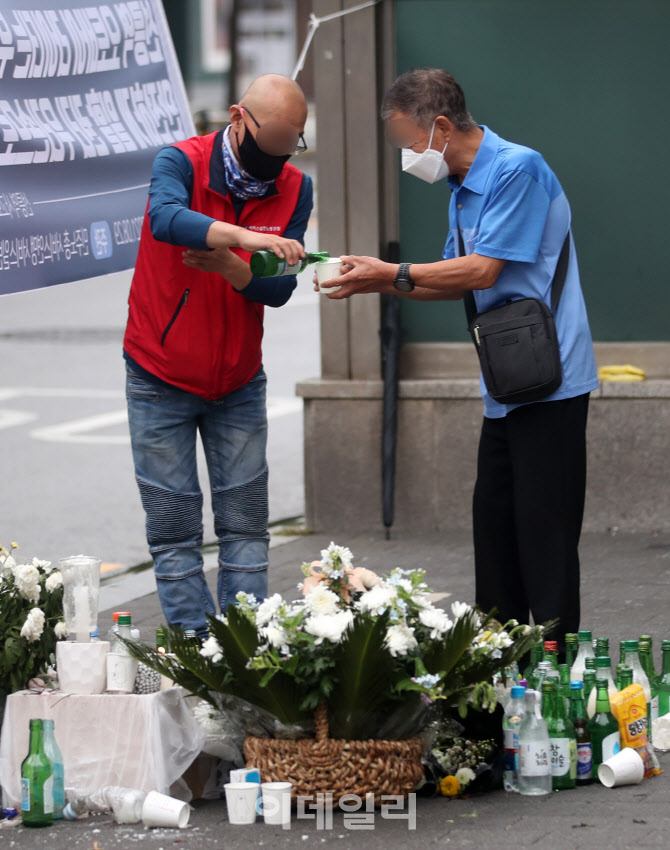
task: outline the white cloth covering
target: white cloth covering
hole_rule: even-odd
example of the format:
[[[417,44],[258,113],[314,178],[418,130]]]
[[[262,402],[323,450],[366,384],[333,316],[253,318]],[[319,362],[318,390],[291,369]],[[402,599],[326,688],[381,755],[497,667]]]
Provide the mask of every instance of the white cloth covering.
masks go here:
[[[82,695],[45,692],[38,694],[23,691],[10,695],[7,700],[0,742],[0,783],[2,787],[4,806],[20,806],[20,767],[28,752],[30,718],[54,719],[56,739],[63,756],[66,792],[77,796],[89,794],[105,786],[112,785],[169,794],[171,785],[178,780],[200,752],[207,734],[192,715],[187,691],[174,687],[149,695],[119,694]]]

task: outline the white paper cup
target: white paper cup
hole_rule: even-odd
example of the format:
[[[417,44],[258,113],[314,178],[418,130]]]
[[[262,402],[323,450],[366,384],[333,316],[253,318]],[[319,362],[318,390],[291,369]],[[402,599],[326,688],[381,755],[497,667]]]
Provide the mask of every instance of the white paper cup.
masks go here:
[[[109,652],[107,655],[107,691],[111,693],[133,693],[135,678],[137,673],[138,661],[125,653],[113,653]]]
[[[224,784],[229,823],[237,825],[246,825],[256,823],[257,806],[260,784],[256,782],[241,782],[239,783],[228,783]]]
[[[635,784],[639,784],[644,777],[644,761],[635,749],[629,747],[625,747],[598,767],[598,777],[602,784],[608,787]]]
[[[292,782],[267,782],[261,784],[262,800],[262,813],[266,824],[287,826],[290,822],[291,816],[291,800]]]
[[[106,658],[110,646],[109,642],[103,641],[86,642],[58,641],[56,645],[56,662],[60,687],[62,692],[70,694],[101,694],[105,689],[107,673],[106,664]]]
[[[187,826],[190,815],[190,808],[188,803],[152,790],[146,797],[142,809],[142,821],[146,827],[162,827],[183,828]]]
[[[342,286],[336,286],[324,287],[323,284],[340,276],[341,272],[342,263],[340,258],[331,258],[323,262],[316,264],[316,271],[317,281],[319,285],[319,291],[324,294],[338,291]]]

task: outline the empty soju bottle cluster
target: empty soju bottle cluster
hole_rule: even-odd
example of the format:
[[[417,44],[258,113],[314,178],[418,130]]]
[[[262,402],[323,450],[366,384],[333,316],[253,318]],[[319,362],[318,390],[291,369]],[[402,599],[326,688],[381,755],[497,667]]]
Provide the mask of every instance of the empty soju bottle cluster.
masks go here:
[[[650,745],[652,722],[670,711],[670,641],[662,641],[663,667],[660,675],[654,671],[651,636],[644,635],[638,640],[620,641],[619,661],[614,672],[607,638],[592,639],[592,632],[585,630],[566,636],[566,663],[559,665],[557,642],[546,641],[531,648],[530,661],[521,678],[512,671],[512,685],[505,708],[503,723],[505,768],[504,789],[527,795],[540,795],[588,784],[598,778],[598,767],[626,746],[635,748],[644,761],[645,777],[659,771]]]
[[[63,761],[61,753],[54,736],[54,720],[31,719],[29,723],[30,731],[29,752],[21,767],[21,812],[23,824],[29,827],[49,826],[55,819],[62,819],[65,802]]]

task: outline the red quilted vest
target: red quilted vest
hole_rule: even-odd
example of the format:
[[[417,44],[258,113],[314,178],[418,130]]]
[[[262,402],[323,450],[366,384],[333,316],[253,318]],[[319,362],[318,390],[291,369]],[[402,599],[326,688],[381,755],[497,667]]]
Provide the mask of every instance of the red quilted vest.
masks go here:
[[[184,248],[156,240],[152,235],[146,211],[129,299],[129,315],[124,341],[124,351],[143,368],[176,387],[208,399],[216,399],[246,384],[260,368],[263,327],[263,306],[248,300],[219,275],[190,269],[181,262]],[[213,186],[210,177],[210,159],[222,153],[214,144],[220,132],[203,137],[195,137],[176,144],[191,160],[194,174],[191,209],[225,222],[256,230],[270,229],[277,236],[284,233],[296,208],[303,176],[299,170],[287,163],[275,182],[276,192],[264,198],[246,201],[238,220],[225,186]],[[250,253],[235,248],[237,254],[247,261]]]

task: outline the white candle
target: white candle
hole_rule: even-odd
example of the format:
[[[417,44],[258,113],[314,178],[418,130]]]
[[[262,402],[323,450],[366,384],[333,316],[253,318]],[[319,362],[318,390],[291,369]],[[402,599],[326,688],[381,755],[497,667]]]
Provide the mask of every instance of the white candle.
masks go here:
[[[91,622],[91,616],[89,602],[89,591],[87,587],[83,586],[78,586],[73,588],[74,615],[74,621],[73,625],[77,641],[82,642],[86,642],[90,641]]]

